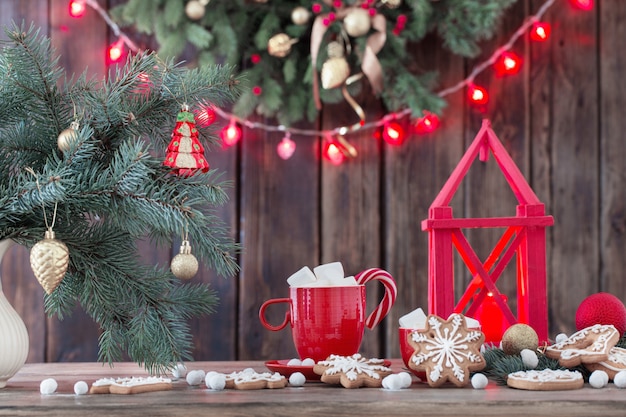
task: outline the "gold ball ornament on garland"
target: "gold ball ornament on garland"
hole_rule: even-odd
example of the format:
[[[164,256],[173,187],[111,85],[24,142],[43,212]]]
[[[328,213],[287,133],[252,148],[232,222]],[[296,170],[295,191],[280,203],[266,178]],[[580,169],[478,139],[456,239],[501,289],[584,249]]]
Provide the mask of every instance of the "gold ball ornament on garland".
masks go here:
[[[381,0],[382,3],[387,7],[391,9],[393,9],[398,8],[401,4],[401,0]]]
[[[185,13],[189,19],[194,20],[200,20],[205,15],[206,11],[206,6],[209,2],[209,0],[191,0],[186,4],[185,9]]]
[[[44,239],[38,242],[31,248],[30,255],[30,261],[31,267],[35,276],[45,290],[47,294],[51,294],[57,287],[65,276],[69,263],[69,251],[66,245],[61,241],[56,239],[53,229],[49,228],[45,233]]]
[[[539,343],[538,336],[535,330],[527,324],[519,323],[508,328],[502,337],[502,348],[505,353],[509,355],[516,355],[525,349],[536,351]]]
[[[71,145],[78,140],[78,133],[79,125],[78,121],[73,121],[68,128],[63,130],[57,137],[57,144],[58,148],[62,151],[66,151],[70,149]]]
[[[371,27],[371,19],[368,10],[361,8],[353,8],[345,17],[343,21],[343,26],[345,30],[350,36],[355,37],[359,37],[364,35],[368,33]]]
[[[173,274],[178,278],[184,280],[190,279],[198,273],[199,265],[197,258],[191,253],[191,247],[188,240],[183,240],[178,254],[172,259],[170,267]]]
[[[287,34],[283,33],[279,33],[271,37],[268,42],[268,53],[273,56],[282,58],[286,56],[290,53],[292,45],[298,42],[298,40],[290,38]]]
[[[307,9],[301,6],[297,6],[299,7],[294,8],[291,14],[291,18],[293,23],[297,25],[302,25],[306,24],[310,20],[311,14]]]
[[[329,57],[323,64],[320,75],[321,84],[324,89],[330,89],[338,87],[344,84],[344,83],[350,75],[350,70],[349,65],[344,56],[344,51],[343,46],[338,42],[334,41],[329,43],[327,48]]]

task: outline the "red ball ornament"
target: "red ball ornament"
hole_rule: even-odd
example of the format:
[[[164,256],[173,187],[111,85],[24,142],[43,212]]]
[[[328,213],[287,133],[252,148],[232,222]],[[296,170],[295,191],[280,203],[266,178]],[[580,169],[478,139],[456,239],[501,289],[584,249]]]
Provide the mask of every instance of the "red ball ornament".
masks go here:
[[[626,330],[626,308],[621,300],[615,296],[608,293],[600,292],[591,295],[584,299],[580,304],[576,312],[576,329],[580,330],[596,324],[611,325],[615,326],[622,336]]]

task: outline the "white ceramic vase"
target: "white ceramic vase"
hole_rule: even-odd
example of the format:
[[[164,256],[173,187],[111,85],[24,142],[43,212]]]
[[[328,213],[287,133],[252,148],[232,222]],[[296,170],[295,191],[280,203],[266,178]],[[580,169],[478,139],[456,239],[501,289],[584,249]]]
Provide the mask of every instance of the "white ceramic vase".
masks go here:
[[[1,276],[0,279],[0,388],[4,388],[11,377],[15,375],[24,364],[27,358],[29,349],[29,339],[26,327],[23,321],[14,308],[10,304],[2,291]],[[12,240],[7,239],[0,241],[0,267],[6,251],[14,244]]]

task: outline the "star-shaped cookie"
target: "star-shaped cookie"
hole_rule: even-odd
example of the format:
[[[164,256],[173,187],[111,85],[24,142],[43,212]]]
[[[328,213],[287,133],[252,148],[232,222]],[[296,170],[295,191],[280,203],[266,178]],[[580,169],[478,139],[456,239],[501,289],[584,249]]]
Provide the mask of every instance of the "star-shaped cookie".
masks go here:
[[[384,360],[380,359],[366,359],[357,353],[351,356],[330,355],[326,360],[317,362],[312,369],[316,374],[321,375],[320,381],[331,384],[340,384],[346,388],[373,387],[381,387],[383,378],[391,374],[392,370],[384,365]]]
[[[480,348],[484,341],[484,335],[481,331],[467,329],[465,318],[462,314],[451,314],[447,321],[435,315],[428,315],[425,329],[412,332],[408,335],[408,343],[415,350],[409,361],[409,368],[425,372],[429,386],[436,387],[448,381],[459,387],[464,386],[470,383],[470,372],[481,370],[487,365],[480,352]]]

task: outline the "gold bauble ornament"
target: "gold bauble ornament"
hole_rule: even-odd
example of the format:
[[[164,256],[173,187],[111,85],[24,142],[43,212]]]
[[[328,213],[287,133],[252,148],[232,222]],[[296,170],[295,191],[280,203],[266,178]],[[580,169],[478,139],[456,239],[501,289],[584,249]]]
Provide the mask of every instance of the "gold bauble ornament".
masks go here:
[[[297,25],[302,25],[306,24],[309,20],[311,16],[311,14],[305,7],[299,6],[295,8],[294,8],[291,14],[291,18],[293,23]]]
[[[368,33],[371,27],[371,18],[368,11],[362,8],[353,8],[345,17],[343,21],[343,26],[345,30],[350,36],[355,37],[359,37],[364,35]]]
[[[55,239],[55,235],[51,227],[45,233],[45,238],[37,243],[31,248],[30,255],[30,261],[31,267],[35,276],[43,287],[47,294],[51,294],[58,286],[64,277],[68,267],[69,261],[69,251],[66,245],[62,241]]]
[[[320,76],[323,89],[330,89],[338,87],[342,85],[350,75],[350,69],[347,60],[343,57],[332,57],[323,63]]]
[[[268,53],[273,56],[278,57],[284,57],[288,55],[291,50],[292,45],[297,42],[297,39],[290,38],[287,34],[283,33],[279,33],[271,37],[268,42]]]
[[[79,125],[77,121],[73,121],[68,128],[62,131],[58,136],[57,140],[57,144],[58,148],[62,151],[66,151],[70,149],[72,143],[75,143],[78,139],[78,133]]]
[[[525,349],[536,351],[539,343],[538,336],[535,330],[527,324],[519,323],[513,325],[506,330],[502,337],[502,348],[505,353],[509,355],[516,355]]]
[[[199,266],[198,260],[196,258],[191,252],[191,247],[188,240],[183,240],[178,254],[172,259],[170,267],[172,272],[177,278],[185,280],[191,279],[198,272]]]
[[[185,7],[185,13],[189,19],[194,20],[200,20],[205,15],[206,9],[206,5],[210,2],[207,0],[190,0]]]

